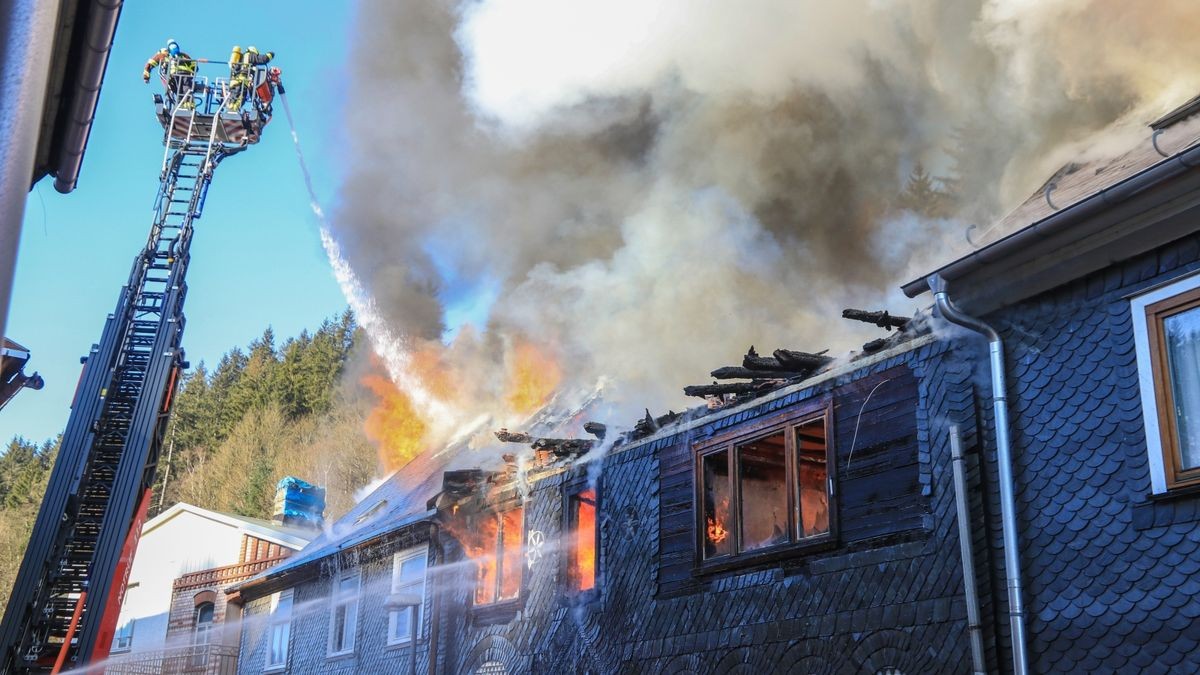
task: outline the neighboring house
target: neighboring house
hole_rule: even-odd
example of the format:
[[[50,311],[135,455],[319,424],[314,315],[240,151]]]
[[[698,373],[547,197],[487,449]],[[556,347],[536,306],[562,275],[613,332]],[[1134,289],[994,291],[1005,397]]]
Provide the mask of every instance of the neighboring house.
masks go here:
[[[222,513],[183,503],[178,503],[145,523],[133,563],[112,649],[115,664],[108,671],[118,672],[120,664],[145,661],[145,657],[159,658],[164,650],[196,644],[230,645],[230,641],[221,631],[225,621],[238,617],[225,615],[225,588],[273,565],[304,546],[317,534],[315,530],[281,526],[271,521]],[[236,645],[236,632],[232,644]]]
[[[422,673],[727,673],[1198,672],[1200,667],[1200,244],[1200,101],[1157,121],[1141,143],[1110,158],[1068,165],[999,226],[997,240],[903,288],[914,297],[934,286],[937,309],[863,352],[713,405],[642,422],[589,464],[573,461],[597,442],[582,440],[586,409],[563,423],[498,436],[533,446],[523,467],[446,471],[469,460],[456,448],[420,458],[394,475],[303,552],[233,589],[244,608],[239,673],[405,672],[413,664]],[[743,367],[771,361],[750,354]]]

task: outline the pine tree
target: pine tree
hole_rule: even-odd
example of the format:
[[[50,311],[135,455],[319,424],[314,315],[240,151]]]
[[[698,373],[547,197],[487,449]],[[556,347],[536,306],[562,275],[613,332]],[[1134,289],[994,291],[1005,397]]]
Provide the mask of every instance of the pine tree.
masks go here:
[[[932,218],[943,218],[951,215],[950,200],[949,196],[933,177],[925,170],[922,164],[918,162],[910,174],[904,191],[900,196],[899,202],[900,206],[919,215]]]

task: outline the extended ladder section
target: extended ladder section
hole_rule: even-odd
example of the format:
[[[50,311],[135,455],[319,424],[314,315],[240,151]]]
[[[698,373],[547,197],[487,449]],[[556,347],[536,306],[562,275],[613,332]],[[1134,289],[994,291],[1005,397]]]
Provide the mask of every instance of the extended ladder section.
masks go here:
[[[83,360],[84,367],[60,449],[0,630],[0,673],[51,672],[57,661],[73,668],[107,656],[128,571],[130,550],[140,532],[139,506],[149,495],[180,372],[187,367],[180,344],[184,327],[183,307],[193,223],[201,214],[213,171],[222,160],[256,142],[270,111],[254,96],[246,111],[226,111],[227,84],[190,78],[181,95],[158,101],[165,151],[151,230],[97,342]],[[226,125],[255,130],[253,137],[221,135]],[[170,107],[169,119],[160,110]]]

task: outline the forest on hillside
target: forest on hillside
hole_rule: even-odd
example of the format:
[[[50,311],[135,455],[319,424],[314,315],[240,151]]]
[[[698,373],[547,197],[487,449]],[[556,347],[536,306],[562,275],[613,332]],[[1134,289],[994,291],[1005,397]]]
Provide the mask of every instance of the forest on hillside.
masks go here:
[[[165,440],[150,515],[154,515],[180,501],[223,512],[262,518],[271,517],[276,482],[283,476],[293,475],[327,488],[326,519],[336,518],[351,507],[356,493],[378,475],[377,452],[363,432],[365,417],[374,400],[365,398],[351,378],[344,378],[364,339],[349,310],[310,333],[306,331],[279,344],[270,328],[244,348],[233,348],[212,368],[201,362],[188,372],[181,383]],[[58,450],[59,438],[38,443],[18,437],[11,440],[0,456],[0,607],[5,606]]]

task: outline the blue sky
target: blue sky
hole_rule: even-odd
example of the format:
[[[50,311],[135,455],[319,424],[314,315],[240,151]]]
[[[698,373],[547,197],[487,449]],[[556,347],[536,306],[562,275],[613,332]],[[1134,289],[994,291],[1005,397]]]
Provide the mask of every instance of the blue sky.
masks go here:
[[[225,60],[233,43],[275,51],[319,196],[331,207],[341,171],[338,143],[354,7],[350,2],[267,2],[127,3],[121,16],[77,191],[60,196],[47,178],[30,193],[27,203],[7,333],[33,352],[28,369],[40,371],[47,383],[42,391],[23,391],[0,414],[0,441],[17,435],[40,441],[59,433],[67,421],[69,403],[80,371],[79,359],[97,339],[135,256],[147,236],[163,150],[150,96],[161,88],[155,79],[143,85],[140,74],[145,60],[173,36],[190,55]],[[202,219],[197,221],[188,281],[184,343],[189,362],[214,364],[225,351],[257,337],[269,324],[281,338],[315,326],[346,307],[326,262],[282,112],[279,108],[260,145],[223,163],[216,173]]]

